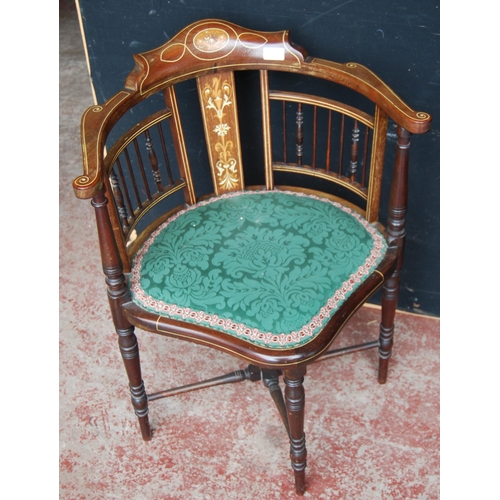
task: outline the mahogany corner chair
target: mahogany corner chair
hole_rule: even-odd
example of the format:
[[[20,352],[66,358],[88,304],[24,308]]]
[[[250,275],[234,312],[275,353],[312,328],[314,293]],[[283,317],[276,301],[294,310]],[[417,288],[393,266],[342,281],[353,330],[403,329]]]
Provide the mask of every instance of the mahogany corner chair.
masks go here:
[[[152,400],[203,387],[245,380],[263,380],[270,391],[290,438],[290,453],[297,494],[305,492],[304,378],[308,364],[352,351],[378,347],[380,384],[386,381],[391,351],[405,236],[410,135],[428,132],[432,118],[425,112],[414,112],[375,74],[358,63],[341,64],[308,56],[305,50],[290,42],[288,31],[268,32],[253,31],[222,20],[203,20],[186,27],[161,47],[135,56],[135,68],[126,79],[125,88],[101,105],[91,106],[82,117],[83,174],[73,181],[76,197],[91,200],[95,209],[102,260],[111,311],[143,440],[152,439],[147,407]],[[146,392],[141,373],[135,328],[182,339],[227,352],[249,363],[248,367],[208,381],[154,393]],[[349,348],[328,350],[349,317],[380,288],[382,307],[379,339]],[[383,197],[383,171],[386,155],[394,166],[388,196]],[[281,375],[285,381],[284,397],[278,381]],[[379,220],[379,211],[386,214],[383,226]],[[386,148],[386,142],[393,142],[396,148]]]

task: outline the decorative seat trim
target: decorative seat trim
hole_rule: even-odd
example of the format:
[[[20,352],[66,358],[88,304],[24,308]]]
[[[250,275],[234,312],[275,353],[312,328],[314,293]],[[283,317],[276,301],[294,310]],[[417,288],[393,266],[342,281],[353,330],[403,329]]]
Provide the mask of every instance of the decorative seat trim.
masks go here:
[[[360,215],[352,210],[334,201],[308,194],[284,191],[240,191],[229,193],[200,202],[178,212],[154,231],[137,253],[132,270],[131,281],[131,289],[134,302],[140,306],[165,316],[211,327],[260,346],[280,349],[300,346],[312,340],[321,330],[338,308],[355,289],[373,273],[385,254],[387,247],[386,243],[382,235]],[[360,266],[328,298],[307,323],[300,328],[288,333],[275,333],[250,327],[243,322],[236,321],[230,318],[225,318],[216,313],[164,301],[154,297],[145,290],[141,284],[143,259],[159,235],[170,225],[185,214],[221,200],[234,198],[242,196],[254,196],[258,194],[272,195],[278,193],[301,198],[308,198],[332,205],[338,209],[356,219],[371,237],[373,245],[368,256]]]

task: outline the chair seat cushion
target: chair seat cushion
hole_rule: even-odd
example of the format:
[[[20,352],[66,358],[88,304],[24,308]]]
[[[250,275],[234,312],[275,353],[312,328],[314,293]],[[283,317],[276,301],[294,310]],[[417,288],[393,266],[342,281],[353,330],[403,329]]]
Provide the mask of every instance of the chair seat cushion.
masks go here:
[[[132,268],[131,287],[133,300],[143,308],[176,319],[211,327],[260,346],[281,349],[301,345],[313,339],[345,300],[375,269],[385,254],[387,246],[384,237],[359,214],[335,202],[315,196],[282,191],[246,191],[227,194],[201,202],[177,213],[160,226],[146,241],[136,254]]]

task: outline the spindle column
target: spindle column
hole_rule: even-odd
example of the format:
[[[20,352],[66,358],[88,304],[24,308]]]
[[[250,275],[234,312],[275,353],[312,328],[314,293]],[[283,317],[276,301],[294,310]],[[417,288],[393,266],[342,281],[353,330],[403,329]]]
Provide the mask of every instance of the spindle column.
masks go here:
[[[294,471],[296,492],[299,495],[303,495],[306,488],[305,473],[307,452],[305,443],[304,424],[305,394],[303,384],[306,368],[305,366],[299,366],[284,370],[285,394],[285,401],[288,417],[290,436],[290,450],[291,464]]]
[[[133,326],[125,318],[122,312],[121,305],[130,300],[129,291],[126,285],[121,262],[113,235],[113,231],[107,208],[108,201],[103,192],[99,192],[92,198],[92,205],[95,210],[104,273],[106,278],[108,297],[113,320],[118,337],[118,342],[128,378],[132,402],[136,414],[139,420],[143,440],[150,440],[152,435],[148,417],[148,406],[147,397],[141,373],[138,345]]]
[[[411,133],[398,125],[397,132],[396,157],[389,204],[387,229],[389,245],[397,247],[397,261],[395,270],[391,276],[384,284],[382,290],[382,314],[379,339],[379,368],[378,381],[382,384],[386,382],[387,378],[389,360],[392,353],[394,326],[394,322],[399,293],[400,279],[400,272],[402,267],[404,254],[405,230],[408,196],[408,162]]]

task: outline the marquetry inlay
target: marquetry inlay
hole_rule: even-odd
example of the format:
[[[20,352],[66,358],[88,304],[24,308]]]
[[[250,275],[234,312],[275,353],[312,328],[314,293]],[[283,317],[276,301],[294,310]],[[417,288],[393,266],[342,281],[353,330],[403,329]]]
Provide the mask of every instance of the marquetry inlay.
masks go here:
[[[216,193],[221,193],[243,189],[243,185],[239,131],[237,115],[236,97],[234,91],[234,78],[232,73],[219,73],[198,78],[198,86],[201,98],[201,104],[212,172]]]

